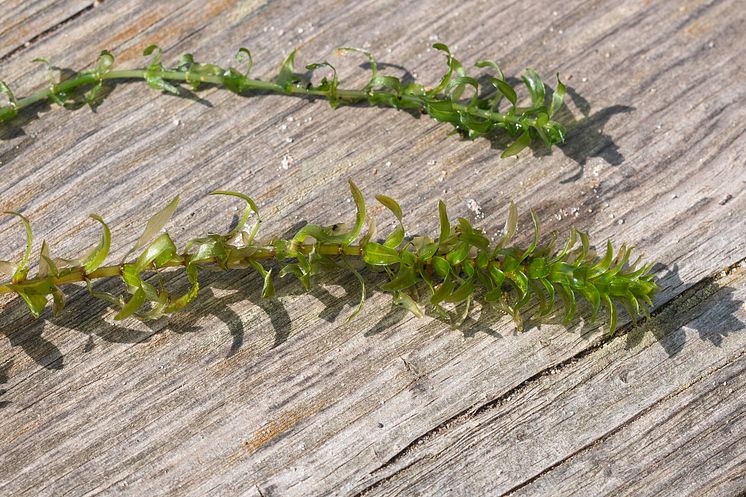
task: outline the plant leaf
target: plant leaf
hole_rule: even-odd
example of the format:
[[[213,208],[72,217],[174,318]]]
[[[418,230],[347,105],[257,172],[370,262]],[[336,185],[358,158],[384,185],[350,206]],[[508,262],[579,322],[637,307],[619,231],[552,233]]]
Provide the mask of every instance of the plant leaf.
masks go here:
[[[518,154],[531,143],[531,138],[528,130],[525,130],[519,137],[502,152],[501,158],[505,158],[517,155]]]
[[[418,280],[416,273],[411,267],[400,267],[400,270],[396,277],[381,286],[382,290],[393,292],[406,289],[416,284]]]
[[[161,267],[175,256],[177,250],[175,244],[167,233],[164,233],[159,236],[149,245],[138,258],[134,266],[138,272],[142,271],[152,263],[156,268]]]
[[[453,250],[446,255],[446,259],[452,266],[456,266],[465,260],[469,256],[470,247],[467,243],[463,242],[459,242]]]
[[[366,214],[364,199],[361,192],[352,180],[348,180],[350,189],[356,208],[356,219],[354,225],[350,231],[329,237],[326,240],[327,243],[340,243],[346,247],[356,239],[357,239],[365,223],[365,212]]]
[[[47,303],[47,299],[46,295],[32,294],[27,293],[24,291],[17,291],[18,295],[20,295],[26,304],[34,318],[39,318],[45,307]]]
[[[442,278],[446,278],[446,277],[450,272],[451,267],[447,260],[443,257],[439,256],[434,256],[432,260],[433,267],[435,272]]]
[[[558,72],[557,74],[557,86],[553,94],[548,114],[550,118],[559,110],[563,103],[564,97],[566,93],[566,87],[561,81]]]
[[[420,318],[424,317],[424,313],[420,307],[410,296],[403,292],[396,292],[393,299],[393,303],[400,306],[413,313],[416,317]]]
[[[151,62],[147,68],[144,75],[146,83],[152,88],[164,91],[175,95],[179,95],[179,90],[173,85],[164,80],[161,75],[163,71],[163,67],[160,61],[162,49],[153,43],[144,50],[143,55],[147,56],[153,54]]]
[[[24,215],[14,211],[5,211],[5,214],[7,214],[18,217],[23,223],[26,233],[26,246],[21,260],[17,265],[12,278],[12,283],[17,283],[25,279],[28,272],[28,262],[31,254],[33,237],[30,222]]]
[[[275,292],[272,281],[271,276],[272,270],[267,271],[262,265],[255,261],[251,261],[251,266],[261,274],[263,278],[263,286],[261,294],[262,298],[269,298],[274,296]]]
[[[253,66],[253,58],[250,51],[242,46],[236,53],[235,58],[237,62],[242,63],[245,61],[247,66],[244,75],[248,77]]]
[[[11,89],[5,82],[0,80],[0,94],[5,95],[8,100],[8,104],[0,106],[0,122],[8,121],[14,118],[17,114],[17,101]]]
[[[114,63],[114,56],[107,50],[101,50],[97,64],[95,68],[95,74],[99,78],[110,71]]]
[[[90,217],[100,223],[103,228],[102,238],[98,246],[94,248],[88,256],[84,259],[83,264],[85,271],[88,273],[95,271],[105,260],[108,255],[110,247],[110,240],[111,236],[110,231],[106,223],[99,215],[91,214]]]
[[[366,56],[368,59],[371,70],[371,77],[368,83],[365,87],[365,89],[369,89],[375,84],[377,77],[377,64],[376,60],[372,54],[368,51],[352,47],[341,47],[336,49],[337,54],[343,54],[347,52],[353,52],[360,53]]]
[[[221,195],[232,196],[243,199],[247,204],[241,217],[235,228],[225,235],[226,240],[229,240],[241,232],[252,213],[256,214],[257,220],[248,238],[245,242],[247,244],[251,244],[258,230],[261,220],[256,203],[249,197],[241,193],[229,191],[218,190],[216,191],[210,192],[210,195]]]
[[[288,55],[283,62],[279,73],[274,81],[286,91],[289,91],[291,85],[300,81],[300,79],[294,71],[294,63],[296,54],[296,50],[292,50]]]
[[[440,227],[440,234],[438,242],[439,246],[443,246],[450,235],[450,224],[448,219],[446,205],[441,199],[438,204]]]
[[[544,105],[545,99],[545,87],[543,82],[538,74],[534,69],[528,68],[525,75],[523,76],[523,80],[529,91],[532,101],[532,105],[536,107]]]
[[[506,97],[511,104],[515,107],[517,99],[516,91],[505,81],[501,79],[496,79],[492,82],[500,93]]]
[[[405,231],[401,221],[403,216],[401,208],[397,202],[388,196],[382,195],[377,195],[376,199],[395,215],[398,222],[398,226],[387,238],[384,243],[385,246],[395,248],[399,246],[405,237]]]
[[[122,320],[134,314],[142,305],[145,301],[145,292],[142,287],[137,289],[130,299],[124,305],[118,313],[113,319],[118,321]]]
[[[368,264],[376,266],[385,266],[395,264],[400,262],[400,257],[398,251],[393,248],[373,242],[369,242],[364,246],[363,253],[363,259]]]
[[[53,312],[55,316],[59,315],[63,309],[65,304],[65,297],[63,292],[56,286],[52,286],[51,292],[53,299]]]
[[[170,219],[178,206],[179,198],[177,195],[170,203],[150,218],[148,221],[144,231],[133,248],[129,251],[127,255],[132,252],[137,250],[143,247],[157,235]]]

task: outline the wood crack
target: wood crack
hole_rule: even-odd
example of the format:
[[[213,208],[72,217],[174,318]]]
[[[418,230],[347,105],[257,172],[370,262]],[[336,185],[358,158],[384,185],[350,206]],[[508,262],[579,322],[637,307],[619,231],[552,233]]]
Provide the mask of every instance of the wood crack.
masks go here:
[[[39,33],[14,48],[4,55],[0,57],[0,64],[8,60],[18,53],[29,48],[33,45],[61,28],[74,21],[101,3],[101,0],[99,0],[91,3],[85,7]]]
[[[558,461],[545,468],[533,476],[516,485],[505,492],[501,493],[498,497],[507,497],[517,491],[529,485],[544,475],[550,472],[583,452],[600,443],[629,426],[641,418],[654,409],[660,404],[678,395],[692,385],[701,381],[705,378],[714,374],[731,364],[737,361],[746,355],[746,351],[743,351],[735,357],[729,358],[716,368],[702,375],[694,381],[689,384],[684,385],[675,391],[659,399],[644,409],[629,418],[617,426],[579,448]]]
[[[415,447],[433,439],[456,424],[460,425],[468,419],[508,402],[516,395],[543,378],[583,359],[617,338],[627,335],[634,327],[631,322],[619,328],[614,335],[604,334],[588,347],[574,355],[554,365],[544,368],[489,402],[473,405],[461,411],[415,439],[379,466],[370,472],[371,476],[378,474],[399,462],[406,456],[417,450]],[[700,280],[682,292],[663,303],[651,313],[651,319],[663,313],[670,308],[675,308],[678,314],[683,314],[717,292],[719,288],[716,283],[727,276],[746,262],[745,256],[721,271]],[[501,495],[507,495],[525,486],[561,464],[637,420],[665,398],[639,412],[623,423],[582,447]],[[413,460],[361,490],[353,497],[362,497],[396,477],[416,462],[417,458]],[[738,356],[735,360],[746,354],[746,350]],[[678,394],[679,390],[666,397]]]

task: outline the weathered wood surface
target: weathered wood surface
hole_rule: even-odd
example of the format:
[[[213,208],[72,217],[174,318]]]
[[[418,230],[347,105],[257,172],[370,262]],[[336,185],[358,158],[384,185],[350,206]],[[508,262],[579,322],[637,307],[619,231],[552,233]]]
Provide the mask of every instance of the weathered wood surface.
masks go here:
[[[400,457],[379,476],[379,485],[368,495],[447,495],[457,488],[459,495],[637,495],[651,493],[658,495],[734,495],[746,485],[746,470],[744,388],[746,360],[743,337],[730,335],[742,329],[746,316],[746,272],[742,271],[692,288],[642,327],[529,382],[501,399],[479,409],[478,413],[462,416]]]
[[[22,53],[23,49],[38,41],[43,37],[64,26],[95,6],[96,2],[89,0],[58,1],[50,0],[31,2],[26,2],[19,0],[5,0],[0,11],[0,59],[6,59],[17,53]]]
[[[418,320],[391,309],[388,295],[374,294],[355,321],[344,322],[358,296],[354,278],[346,276],[306,295],[295,282],[277,282],[278,299],[260,301],[258,276],[235,272],[206,278],[198,301],[170,322],[113,324],[111,312],[80,289],[72,291],[62,316],[33,321],[18,301],[4,302],[0,322],[5,338],[0,353],[0,493],[11,495],[302,495],[407,494],[519,494],[684,494],[732,495],[744,489],[743,356],[746,346],[743,272],[722,276],[720,270],[746,258],[746,210],[743,123],[746,119],[743,44],[746,39],[746,12],[733,2],[568,2],[560,5],[429,2],[316,3],[312,8],[292,2],[103,2],[0,63],[0,76],[22,95],[43,85],[47,75],[28,60],[46,55],[59,67],[89,66],[103,47],[112,50],[124,66],[141,63],[137,53],[152,42],[162,44],[168,61],[189,50],[200,59],[227,62],[239,45],[253,49],[258,74],[269,78],[287,51],[298,46],[301,64],[329,58],[335,46],[370,47],[383,62],[401,65],[424,83],[435,82],[443,66],[442,56],[427,48],[435,38],[447,42],[464,63],[494,57],[513,76],[529,65],[547,77],[559,70],[574,91],[569,107],[576,121],[566,145],[550,154],[525,152],[516,160],[499,160],[500,143],[460,141],[446,126],[390,110],[362,108],[330,109],[323,103],[276,96],[243,98],[210,89],[199,94],[211,105],[156,94],[141,84],[119,85],[97,112],[44,110],[17,129],[0,131],[1,210],[20,209],[59,255],[76,255],[96,239],[87,212],[99,212],[114,227],[114,260],[138,237],[144,219],[168,198],[180,193],[183,208],[171,223],[181,240],[228,225],[233,207],[205,194],[216,187],[245,191],[261,202],[265,235],[279,234],[301,221],[332,222],[351,216],[344,180],[352,176],[366,194],[387,193],[401,201],[411,231],[432,232],[437,228],[436,198],[445,199],[453,216],[463,215],[490,229],[501,226],[510,198],[520,206],[525,229],[529,206],[537,209],[545,229],[587,228],[598,244],[608,238],[635,242],[640,251],[662,264],[657,318],[612,340],[597,326],[576,322],[570,331],[548,323],[517,334],[508,319],[482,315],[457,330],[430,318]],[[16,223],[0,220],[3,258],[19,252],[23,243]],[[357,59],[345,57],[339,69],[351,84],[366,81]],[[485,218],[467,209],[466,199],[477,200]],[[279,166],[285,154],[293,159],[287,171]]]

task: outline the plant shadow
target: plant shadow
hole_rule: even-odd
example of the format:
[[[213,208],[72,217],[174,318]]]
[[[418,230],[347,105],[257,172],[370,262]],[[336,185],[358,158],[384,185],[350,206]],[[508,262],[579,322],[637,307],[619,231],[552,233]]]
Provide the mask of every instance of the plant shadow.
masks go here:
[[[660,312],[628,334],[626,348],[631,349],[640,344],[647,332],[651,332],[670,358],[677,356],[684,348],[687,337],[686,328],[695,329],[700,340],[710,342],[713,346],[720,347],[726,337],[738,332],[746,332],[746,321],[742,321],[736,314],[744,305],[744,301],[735,298],[736,288],[719,285],[714,278],[707,278],[675,296],[663,306]],[[660,274],[659,284],[665,287],[682,288],[686,286],[680,277],[678,265],[669,267],[658,263],[652,270]],[[711,305],[719,310],[720,314],[716,320],[701,319],[702,314],[710,310],[702,310],[700,304],[712,301],[717,294],[717,302]]]
[[[262,281],[257,273],[240,271],[222,272],[201,271],[199,295],[191,305],[172,317],[142,322],[130,320],[121,322],[111,321],[112,312],[105,301],[92,297],[83,286],[65,287],[67,305],[58,316],[52,317],[48,307],[40,319],[33,319],[21,298],[14,298],[0,309],[0,328],[12,347],[18,347],[39,365],[49,370],[58,370],[64,368],[64,358],[60,349],[43,334],[48,320],[54,320],[56,327],[75,330],[89,336],[83,351],[90,352],[95,346],[95,338],[114,343],[139,343],[149,341],[156,334],[167,329],[179,334],[198,332],[204,329],[198,322],[210,314],[224,323],[233,339],[227,357],[234,354],[243,346],[247,322],[233,307],[240,302],[250,302],[266,315],[274,332],[274,348],[285,342],[291,334],[291,317],[279,298],[262,298]],[[355,307],[359,301],[360,290],[358,280],[350,273],[335,277],[334,271],[316,277],[314,286],[307,292],[295,278],[274,279],[279,296],[286,297],[310,295],[323,304],[318,317],[328,322],[334,322],[347,306]],[[189,284],[183,273],[173,271],[162,273],[163,283],[175,294],[187,292]],[[99,281],[93,283],[94,291],[123,294],[123,286],[119,281]],[[336,296],[326,288],[332,285],[342,290],[342,296]],[[369,279],[368,284],[381,283],[376,279]]]
[[[591,114],[591,104],[571,86],[566,86],[566,94],[565,101],[552,118],[563,124],[567,132],[564,142],[556,145],[567,157],[577,164],[577,171],[570,176],[561,180],[560,183],[576,182],[584,176],[586,165],[589,159],[596,157],[615,167],[621,165],[625,159],[612,136],[604,130],[610,119],[616,115],[633,112],[636,108],[622,105],[614,105],[603,108]],[[503,152],[515,139],[504,132],[495,132],[487,136],[491,143],[491,148]],[[535,159],[553,155],[554,147],[548,147],[536,138],[529,147]],[[566,101],[568,96],[581,114],[578,118],[569,108]],[[521,84],[521,80],[509,76],[506,80],[513,87]],[[555,90],[546,85],[547,99],[551,100]],[[480,80],[480,85],[486,88],[487,80]]]

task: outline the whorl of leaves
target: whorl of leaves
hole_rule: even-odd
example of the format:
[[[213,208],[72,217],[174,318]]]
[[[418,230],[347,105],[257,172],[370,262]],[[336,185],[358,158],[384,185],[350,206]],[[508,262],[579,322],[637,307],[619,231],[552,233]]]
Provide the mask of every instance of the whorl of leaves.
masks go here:
[[[417,83],[406,83],[396,76],[379,74],[377,61],[369,52],[354,48],[339,48],[337,53],[356,52],[366,56],[372,75],[364,87],[357,89],[341,89],[336,69],[327,61],[305,65],[305,72],[295,72],[295,50],[286,57],[276,77],[269,81],[249,78],[253,60],[250,51],[242,47],[236,55],[237,61],[245,65],[244,70],[197,62],[191,54],[182,55],[173,68],[166,68],[161,61],[161,49],[153,44],[143,52],[152,59],[147,66],[139,69],[114,70],[114,56],[104,49],[95,68],[75,73],[61,82],[51,81],[47,88],[27,97],[17,98],[5,82],[0,81],[0,92],[7,102],[0,107],[0,122],[11,120],[24,108],[41,101],[74,108],[86,104],[95,107],[105,96],[104,85],[107,81],[142,79],[152,88],[176,95],[187,94],[190,90],[195,91],[205,84],[222,87],[237,94],[247,95],[253,92],[270,92],[327,99],[332,107],[364,102],[374,106],[390,107],[427,114],[437,121],[450,123],[460,133],[472,139],[502,130],[515,139],[502,153],[502,157],[516,155],[535,140],[540,140],[549,147],[564,141],[566,132],[561,124],[552,118],[562,105],[566,90],[558,75],[556,87],[550,99],[543,81],[534,69],[527,69],[523,78],[530,100],[527,106],[519,106],[518,94],[495,62],[488,60],[476,62],[477,68],[490,68],[494,74],[484,77],[485,84],[467,73],[463,66],[441,42],[432,46],[446,55],[447,69],[436,86],[430,88]],[[323,68],[329,73],[316,84],[312,84],[312,72]],[[44,59],[37,59],[46,64],[51,71],[57,69]]]
[[[631,246],[622,245],[615,254],[610,241],[600,254],[592,250],[587,234],[573,230],[561,249],[555,250],[556,235],[549,244],[539,244],[539,223],[533,211],[533,238],[528,248],[510,244],[516,231],[517,209],[511,204],[501,238],[492,245],[483,232],[461,217],[451,225],[444,202],[439,203],[440,232],[436,238],[424,236],[406,237],[400,204],[383,194],[375,198],[396,217],[396,228],[383,239],[375,238],[375,221],[368,215],[361,191],[350,180],[350,188],[356,208],[356,219],[349,229],[339,226],[305,225],[294,236],[265,243],[254,242],[261,221],[254,200],[237,192],[217,191],[212,194],[238,197],[246,204],[237,226],[227,234],[211,234],[191,240],[179,251],[168,232],[161,232],[178,205],[178,196],[148,221],[143,233],[124,259],[137,252],[136,259],[104,267],[110,246],[110,230],[100,216],[90,216],[103,226],[100,243],[76,261],[53,258],[46,243],[42,243],[36,277],[28,278],[32,244],[31,228],[27,217],[12,211],[26,227],[27,246],[19,262],[0,261],[0,271],[11,278],[0,286],[0,293],[15,293],[21,296],[34,316],[39,317],[51,298],[57,313],[65,306],[61,285],[85,281],[92,296],[105,300],[117,309],[116,320],[132,316],[146,320],[177,312],[198,296],[200,270],[251,269],[262,277],[262,297],[274,296],[273,278],[294,275],[307,290],[311,287],[313,275],[335,268],[352,270],[361,285],[360,311],[365,299],[365,279],[359,272],[364,269],[386,273],[388,281],[379,288],[392,294],[394,302],[421,317],[426,312],[451,317],[448,307],[457,306],[463,319],[475,299],[511,315],[521,327],[521,311],[534,298],[540,317],[554,312],[557,298],[564,302],[564,325],[574,318],[578,294],[590,303],[593,319],[603,303],[609,315],[609,329],[613,334],[617,319],[616,303],[624,306],[632,319],[644,313],[657,289],[649,264],[630,263]],[[168,268],[183,268],[192,287],[183,295],[174,295],[166,289],[161,278],[147,277]],[[99,278],[121,278],[128,292],[123,297],[95,290],[90,281]],[[245,229],[252,216],[255,220],[250,229]]]

